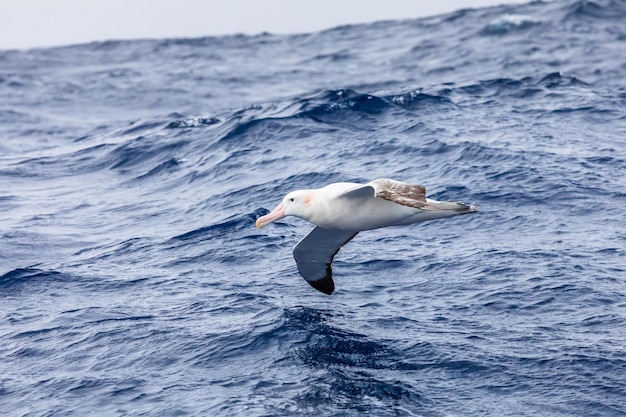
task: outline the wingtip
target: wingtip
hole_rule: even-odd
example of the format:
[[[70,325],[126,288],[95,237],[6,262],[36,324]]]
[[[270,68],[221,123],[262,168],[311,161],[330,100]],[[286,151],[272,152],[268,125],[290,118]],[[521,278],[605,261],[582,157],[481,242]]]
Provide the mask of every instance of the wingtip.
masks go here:
[[[328,295],[332,294],[335,288],[333,279],[329,275],[319,280],[311,281],[307,281],[312,287],[319,291]]]

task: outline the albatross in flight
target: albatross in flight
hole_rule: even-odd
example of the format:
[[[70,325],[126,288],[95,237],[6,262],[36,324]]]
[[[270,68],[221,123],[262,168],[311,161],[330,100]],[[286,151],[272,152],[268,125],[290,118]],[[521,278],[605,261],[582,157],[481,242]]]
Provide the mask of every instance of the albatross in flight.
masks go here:
[[[477,212],[477,207],[455,202],[441,202],[426,198],[426,191],[424,186],[416,184],[409,184],[390,179],[377,179],[365,184],[343,182],[330,184],[318,189],[298,190],[288,193],[274,210],[256,220],[256,227],[260,228],[286,216],[296,216],[316,225],[294,248],[293,253],[299,272],[312,287],[330,296],[335,288],[332,276],[331,264],[336,252],[359,232],[383,227],[405,225],[452,216]]]

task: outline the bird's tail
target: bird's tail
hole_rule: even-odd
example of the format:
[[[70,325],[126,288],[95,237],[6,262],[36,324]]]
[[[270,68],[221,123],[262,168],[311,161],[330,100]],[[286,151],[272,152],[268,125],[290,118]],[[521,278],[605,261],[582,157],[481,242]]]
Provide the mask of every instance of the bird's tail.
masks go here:
[[[453,211],[459,214],[473,213],[478,211],[478,206],[474,205],[467,205],[463,203],[457,202],[444,202],[428,199],[427,200],[427,204],[421,209],[428,210],[448,210]]]

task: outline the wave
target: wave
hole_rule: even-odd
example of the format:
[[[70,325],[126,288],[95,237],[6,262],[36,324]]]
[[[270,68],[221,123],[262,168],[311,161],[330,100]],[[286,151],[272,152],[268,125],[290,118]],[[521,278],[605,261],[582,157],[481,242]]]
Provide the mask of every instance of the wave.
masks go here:
[[[5,273],[0,276],[0,288],[5,294],[9,293],[47,290],[50,286],[54,286],[59,283],[64,283],[72,280],[72,277],[62,272],[48,270],[44,270],[32,267],[26,268],[17,268]]]
[[[536,25],[540,25],[540,22],[532,17],[527,15],[506,14],[493,20],[486,26],[482,33],[489,35],[502,35],[514,31],[524,30]]]
[[[565,7],[565,16],[564,20],[596,19],[605,21],[608,20],[620,20],[626,17],[626,6],[623,1],[617,0],[605,0],[599,1],[579,0],[574,2],[573,2]]]

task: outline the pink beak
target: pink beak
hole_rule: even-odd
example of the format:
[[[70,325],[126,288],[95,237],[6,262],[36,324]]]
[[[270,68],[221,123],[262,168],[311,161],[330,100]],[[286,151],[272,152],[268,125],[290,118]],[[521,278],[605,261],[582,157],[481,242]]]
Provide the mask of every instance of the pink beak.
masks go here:
[[[256,227],[259,229],[268,224],[272,222],[280,219],[285,217],[285,213],[284,204],[281,202],[273,211],[266,215],[259,217],[256,221]]]

